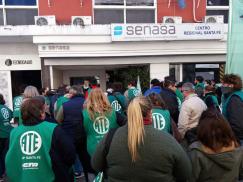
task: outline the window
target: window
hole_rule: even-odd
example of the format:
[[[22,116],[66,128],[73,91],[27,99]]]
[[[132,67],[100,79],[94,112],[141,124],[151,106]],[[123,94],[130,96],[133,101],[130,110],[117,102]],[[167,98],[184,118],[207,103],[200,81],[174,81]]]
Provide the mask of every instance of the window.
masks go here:
[[[95,5],[123,5],[124,4],[124,0],[95,0]]]
[[[0,0],[0,5],[2,5],[2,0]]]
[[[5,5],[19,5],[32,6],[36,5],[36,0],[5,0]]]
[[[207,10],[207,15],[224,15],[224,23],[228,23],[228,15],[229,11],[227,10]]]
[[[126,5],[129,6],[153,6],[154,4],[154,0],[126,0]]]
[[[94,20],[95,24],[105,24],[118,23],[122,23],[124,22],[123,11],[124,10],[118,10],[102,9],[97,9],[96,11],[95,9],[94,16]]]
[[[0,25],[4,25],[3,16],[3,11],[4,10],[0,9]]]
[[[34,16],[37,16],[38,14],[37,9],[7,9],[6,12],[7,20],[7,24],[10,25],[29,25],[34,24]]]
[[[97,24],[102,24],[121,23],[155,23],[156,17],[156,0],[95,0],[94,3],[94,23]]]
[[[224,23],[228,23],[229,6],[229,0],[207,0],[207,13],[206,11],[207,16],[212,15],[224,15]]]
[[[126,17],[127,18],[126,22],[129,23],[154,23],[155,21],[154,10],[138,10],[130,9],[132,10],[127,10]]]
[[[207,5],[210,6],[229,6],[229,0],[207,0]]]

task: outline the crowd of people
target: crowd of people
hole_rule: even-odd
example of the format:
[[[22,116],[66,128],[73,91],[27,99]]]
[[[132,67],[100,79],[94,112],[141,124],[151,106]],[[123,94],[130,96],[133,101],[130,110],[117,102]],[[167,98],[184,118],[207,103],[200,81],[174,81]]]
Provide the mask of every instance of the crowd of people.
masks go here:
[[[237,75],[229,74],[224,76],[222,83],[217,84],[209,80],[204,80],[202,76],[197,76],[194,83],[187,82],[178,84],[171,77],[165,77],[162,83],[157,79],[151,80],[151,88],[142,94],[137,88],[134,81],[129,82],[127,89],[124,94],[112,83],[105,92],[100,87],[93,88],[87,80],[81,85],[63,86],[54,91],[44,87],[39,92],[35,86],[27,86],[22,90],[20,95],[13,99],[13,112],[6,106],[4,98],[0,93],[0,182],[4,177],[11,182],[41,181],[72,182],[83,173],[86,182],[99,181],[105,181],[116,182],[125,181],[146,182],[151,181],[231,182],[243,180],[243,127],[243,102],[242,79]],[[11,122],[12,118],[14,122],[14,128]]]

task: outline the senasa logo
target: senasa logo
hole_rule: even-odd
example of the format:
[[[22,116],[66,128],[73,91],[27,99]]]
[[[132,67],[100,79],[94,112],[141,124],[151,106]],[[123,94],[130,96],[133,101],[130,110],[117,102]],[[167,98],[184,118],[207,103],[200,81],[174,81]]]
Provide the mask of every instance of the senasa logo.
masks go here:
[[[115,26],[114,29],[114,36],[118,36],[122,35],[123,31],[123,27],[121,26]]]
[[[40,136],[37,132],[33,131],[29,131],[24,133],[23,133],[20,138],[20,145],[22,153],[26,154],[27,155],[32,155],[38,152],[41,147],[42,143],[42,140]]]

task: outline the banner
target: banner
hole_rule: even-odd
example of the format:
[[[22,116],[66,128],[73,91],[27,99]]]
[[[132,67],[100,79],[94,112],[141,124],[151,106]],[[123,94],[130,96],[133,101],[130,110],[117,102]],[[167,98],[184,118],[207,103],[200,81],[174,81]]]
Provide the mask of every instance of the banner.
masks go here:
[[[182,24],[112,24],[111,27],[112,41],[140,41],[163,40],[210,40],[217,39],[219,40],[224,38],[224,24],[216,24],[210,23],[212,24],[198,23],[184,23]]]
[[[229,28],[228,35],[227,56],[226,69],[226,73],[232,73],[240,75],[242,79],[243,77],[243,0],[231,0],[230,5]]]

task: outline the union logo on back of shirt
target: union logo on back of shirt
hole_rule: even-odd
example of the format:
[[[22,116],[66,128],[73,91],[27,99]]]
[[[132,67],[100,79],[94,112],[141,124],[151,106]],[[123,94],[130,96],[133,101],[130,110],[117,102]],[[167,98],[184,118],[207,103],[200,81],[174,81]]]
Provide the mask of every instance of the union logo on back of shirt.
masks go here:
[[[109,131],[110,123],[108,118],[104,116],[99,116],[101,117],[97,117],[94,122],[93,125],[94,130],[99,134],[103,135],[107,133]]]
[[[20,145],[22,153],[28,155],[32,155],[37,153],[40,149],[42,145],[42,141],[41,137],[37,132],[33,131],[30,131],[23,133],[20,138]]]
[[[8,110],[6,108],[2,108],[1,111],[1,113],[3,117],[5,120],[9,119],[10,115]]]
[[[121,106],[117,100],[114,100],[111,104],[112,108],[116,111],[120,111],[121,110]]]
[[[159,113],[154,113],[153,112],[152,117],[154,128],[161,130],[163,130],[165,127],[165,119],[163,115]]]

